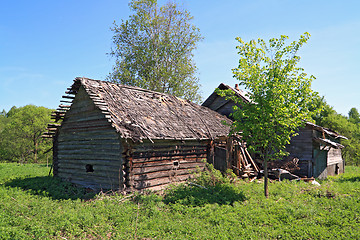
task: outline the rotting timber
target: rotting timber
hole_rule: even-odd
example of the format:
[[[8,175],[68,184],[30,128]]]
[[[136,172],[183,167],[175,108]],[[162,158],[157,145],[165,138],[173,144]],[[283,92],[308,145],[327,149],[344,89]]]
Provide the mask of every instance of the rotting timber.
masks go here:
[[[256,174],[258,169],[239,139],[228,137],[229,127],[221,122],[232,123],[228,118],[210,109],[173,96],[142,89],[137,87],[128,86],[84,78],[76,78],[72,86],[68,88],[61,105],[52,115],[53,122],[49,124],[48,130],[43,137],[53,137],[53,172],[55,176],[82,186],[96,190],[109,189],[124,191],[143,190],[147,189],[158,190],[163,188],[170,183],[181,182],[189,178],[194,170],[204,168],[206,161],[213,164],[220,170],[232,169],[241,176],[249,177]]]

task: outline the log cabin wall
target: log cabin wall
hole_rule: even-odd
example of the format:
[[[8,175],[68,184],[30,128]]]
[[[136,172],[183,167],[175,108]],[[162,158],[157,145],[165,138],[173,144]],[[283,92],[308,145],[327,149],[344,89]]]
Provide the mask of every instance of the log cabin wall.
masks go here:
[[[126,150],[124,154],[126,157],[126,174],[127,184],[131,189],[142,190],[160,190],[169,184],[177,182],[182,182],[188,179],[197,168],[204,169],[206,160],[208,156],[208,145],[209,141],[187,140],[182,141],[176,140],[155,140],[151,142],[148,140],[144,140],[144,142],[133,146],[130,154],[126,154]]]
[[[122,147],[119,138],[119,136],[104,115],[94,104],[83,88],[82,86],[77,93],[70,109],[66,114],[61,127],[56,138],[57,144],[57,156],[54,157],[56,164],[54,167],[54,174],[61,178],[72,182],[95,190],[108,189],[119,189],[123,188],[122,157]]]
[[[292,157],[298,158],[299,160],[298,165],[299,163],[300,170],[297,171],[296,174],[303,176],[311,177],[313,173],[312,172],[313,149],[313,140],[312,142],[313,134],[313,130],[306,127],[299,130],[299,134],[291,139],[290,144],[291,145],[288,145],[286,149],[290,154],[289,156]]]
[[[85,78],[76,78],[72,86],[67,89],[65,99],[61,101],[68,105],[61,104],[51,117],[56,121],[48,124],[48,132],[44,133],[44,137],[52,137],[54,152],[54,175],[79,185],[97,190],[105,189],[122,190],[143,190],[147,189],[156,190],[161,189],[170,183],[185,181],[197,167],[204,168],[206,159],[209,163],[214,161],[214,140],[228,135],[230,128],[222,123],[224,121],[231,125],[231,120],[207,108],[173,96],[130,86]]]

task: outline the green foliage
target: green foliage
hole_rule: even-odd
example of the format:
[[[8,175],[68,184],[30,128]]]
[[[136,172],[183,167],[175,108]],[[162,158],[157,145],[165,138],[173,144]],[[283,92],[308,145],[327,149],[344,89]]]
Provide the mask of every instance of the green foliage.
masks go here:
[[[211,204],[216,203],[221,205],[224,204],[232,204],[236,201],[243,201],[246,199],[244,194],[232,183],[234,180],[234,176],[230,173],[224,177],[221,172],[215,169],[212,164],[207,164],[205,170],[203,171],[198,170],[195,174],[195,178],[190,180],[187,184],[177,185],[173,186],[165,191],[164,203],[175,203],[192,206],[202,206],[206,204]]]
[[[132,0],[129,5],[133,13],[128,20],[123,20],[119,26],[114,21],[114,26],[111,30],[114,32],[113,41],[114,46],[110,54],[117,59],[109,78],[114,82],[143,88],[160,92],[167,93],[196,102],[200,102],[199,86],[196,74],[197,69],[193,59],[193,51],[196,47],[197,42],[202,39],[198,28],[191,24],[192,17],[189,12],[181,8],[174,2],[169,2],[159,8],[157,0]]]
[[[310,108],[313,104],[312,99],[318,95],[311,90],[311,83],[314,78],[313,76],[308,77],[304,70],[296,66],[300,62],[300,57],[296,55],[299,49],[306,43],[310,36],[307,32],[297,41],[294,41],[286,46],[285,44],[288,37],[283,35],[279,38],[270,39],[268,44],[263,39],[253,40],[246,43],[241,38],[237,38],[240,44],[237,48],[240,56],[239,66],[233,70],[234,77],[249,91],[250,102],[245,102],[240,98],[235,96],[233,92],[229,90],[225,91],[217,91],[221,96],[227,96],[242,107],[235,106],[232,115],[234,119],[232,126],[232,133],[241,133],[242,137],[247,144],[248,149],[252,152],[257,154],[264,160],[265,180],[264,188],[266,197],[268,195],[267,186],[267,162],[270,160],[276,160],[288,154],[285,150],[290,141],[291,137],[295,136],[298,128],[304,124],[304,120],[311,118]]]
[[[247,143],[250,150],[259,154],[265,160],[275,160],[287,154],[284,147],[289,143],[291,137],[295,135],[298,127],[302,125],[304,120],[310,117],[309,107],[311,100],[315,94],[311,89],[311,83],[314,78],[313,76],[307,77],[302,68],[296,67],[300,59],[296,54],[302,45],[306,43],[310,35],[306,33],[298,40],[285,47],[285,41],[288,37],[283,35],[278,39],[276,38],[270,39],[267,45],[263,39],[246,43],[240,38],[237,38],[240,44],[237,48],[239,51],[240,58],[238,68],[233,69],[234,77],[238,79],[245,88],[250,91],[249,96],[251,100],[249,103],[243,103],[241,99],[233,97],[236,102],[241,101],[242,108],[235,107],[233,115],[234,120],[233,128],[233,132],[243,132],[242,136]]]
[[[0,161],[17,162],[33,162],[44,161],[48,156],[44,155],[44,152],[51,148],[51,141],[41,138],[41,136],[46,129],[47,123],[50,123],[50,115],[52,110],[43,107],[39,107],[32,105],[28,105],[20,108],[13,107],[6,115],[0,115]]]
[[[36,184],[30,184],[25,187],[9,186],[14,180],[23,179],[25,184],[26,179],[42,178],[48,186],[53,184],[52,188],[58,187],[58,191],[67,191],[65,186],[56,182],[49,183],[50,179],[46,177],[50,169],[41,165],[31,164],[24,165],[3,163],[0,167],[0,239],[360,239],[358,228],[360,221],[359,215],[360,209],[360,167],[346,167],[345,174],[321,181],[321,187],[302,182],[272,182],[269,187],[273,194],[266,200],[262,194],[262,187],[258,182],[246,183],[238,180],[232,187],[247,197],[236,201],[231,204],[223,203],[186,204],[179,202],[165,203],[166,196],[151,194],[141,195],[137,194],[125,195],[115,194],[107,195],[100,193],[90,200],[82,200],[75,197],[53,198],[51,190],[45,194],[37,192]],[[225,180],[218,175],[220,182],[225,181],[226,186],[232,179]],[[214,183],[210,180],[210,186]]]
[[[347,165],[360,165],[360,122],[358,122],[358,112],[356,108],[352,108],[349,112],[349,118],[337,113],[332,107],[327,104],[323,97],[320,104],[322,107],[320,113],[314,118],[317,124],[331,129],[347,137],[349,140],[341,140],[341,144],[342,144],[346,147],[342,149],[342,155]]]
[[[349,121],[353,122],[351,123],[359,124],[360,122],[360,115],[357,109],[355,108],[351,108],[348,114],[349,118]]]

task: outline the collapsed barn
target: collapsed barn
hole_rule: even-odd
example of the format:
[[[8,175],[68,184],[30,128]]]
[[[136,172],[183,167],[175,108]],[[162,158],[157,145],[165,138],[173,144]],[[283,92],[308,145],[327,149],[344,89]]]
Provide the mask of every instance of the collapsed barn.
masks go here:
[[[298,167],[293,169],[295,174],[305,177],[325,178],[329,175],[335,175],[344,172],[344,161],[341,155],[341,150],[344,146],[340,144],[340,139],[345,139],[347,138],[327,128],[322,127],[306,121],[304,128],[299,128],[298,135],[291,139],[290,144],[286,147],[291,159],[297,159],[296,163]],[[211,109],[231,119],[231,114],[235,105],[241,108],[241,105],[236,103],[230,99],[227,99],[214,92],[204,101],[202,105]],[[230,90],[244,102],[249,102],[250,100],[244,91],[240,90],[237,85],[233,88],[223,83],[221,83],[217,88],[221,90]],[[290,161],[282,161],[288,163]]]
[[[71,86],[63,97],[62,103],[52,117],[55,121],[48,126],[48,131],[45,135],[53,138],[53,175],[94,190],[106,189],[123,190],[142,190],[147,189],[158,190],[171,183],[184,181],[191,176],[191,171],[200,168],[204,168],[204,161],[215,163],[215,146],[225,146],[229,129],[222,121],[231,123],[231,120],[212,110],[170,95],[142,89],[137,87],[128,86],[84,78],[76,78]]]

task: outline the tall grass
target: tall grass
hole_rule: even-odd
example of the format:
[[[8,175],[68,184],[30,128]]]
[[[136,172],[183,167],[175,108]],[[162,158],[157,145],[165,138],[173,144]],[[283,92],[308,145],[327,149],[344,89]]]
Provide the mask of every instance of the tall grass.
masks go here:
[[[124,196],[115,193],[109,194],[94,194],[47,176],[49,169],[40,165],[0,164],[0,239],[360,239],[360,167],[346,167],[346,173],[320,182],[321,186],[317,186],[303,182],[274,182],[269,185],[270,199],[263,198],[263,185],[259,182],[248,183],[219,175],[213,169],[193,180],[191,185],[174,186],[161,195],[151,194],[133,194]]]

